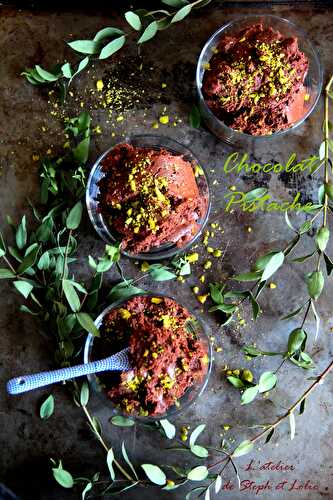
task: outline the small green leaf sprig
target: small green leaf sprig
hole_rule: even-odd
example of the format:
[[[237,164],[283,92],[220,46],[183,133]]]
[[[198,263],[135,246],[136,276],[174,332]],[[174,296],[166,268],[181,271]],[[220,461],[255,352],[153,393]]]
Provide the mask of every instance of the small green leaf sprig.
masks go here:
[[[287,320],[299,315],[304,310],[303,318],[299,326],[290,332],[288,340],[288,347],[286,351],[275,353],[259,350],[252,346],[248,346],[244,351],[249,357],[283,355],[284,361],[288,359],[299,367],[307,369],[313,368],[313,361],[305,351],[305,347],[308,335],[304,328],[304,324],[311,310],[316,322],[315,340],[317,339],[320,325],[320,318],[315,305],[323,291],[325,283],[324,268],[329,278],[333,269],[333,263],[326,251],[330,236],[328,225],[328,214],[333,211],[333,198],[332,165],[328,152],[333,149],[329,134],[331,123],[328,118],[329,99],[333,99],[331,91],[333,80],[332,76],[325,89],[325,115],[323,127],[324,133],[324,140],[320,147],[320,157],[322,161],[319,167],[324,169],[324,179],[319,188],[318,203],[312,207],[314,213],[296,229],[292,224],[286,211],[285,218],[288,226],[294,233],[293,237],[282,250],[270,251],[256,260],[250,271],[245,272],[235,275],[232,279],[239,282],[254,282],[250,289],[242,291],[229,290],[225,284],[210,283],[210,294],[215,306],[210,307],[211,312],[218,311],[222,312],[222,325],[226,325],[232,321],[234,314],[243,302],[247,300],[252,304],[252,319],[256,320],[261,312],[260,306],[257,299],[267,285],[268,280],[278,271],[285,262],[287,257],[297,246],[301,240],[314,226],[315,221],[322,218],[322,222],[316,230],[314,250],[307,255],[294,257],[288,262],[295,263],[302,263],[312,258],[316,261],[313,271],[305,275],[305,281],[307,285],[308,299],[281,319]],[[247,202],[256,197],[266,188],[257,188],[248,192],[246,196]]]
[[[92,39],[84,39],[67,42],[68,46],[77,53],[84,56],[75,67],[72,63],[66,62],[62,64],[58,64],[49,70],[44,69],[40,65],[36,65],[32,68],[27,68],[21,73],[29,83],[36,86],[46,84],[57,84],[61,93],[61,101],[65,99],[67,90],[75,77],[88,67],[89,63],[94,59],[104,60],[110,57],[120,50],[125,44],[129,36],[125,31],[116,27],[105,27],[97,32]],[[138,36],[136,41],[139,47],[156,36],[159,31],[164,30],[176,23],[181,21],[190,14],[193,9],[197,9],[205,6],[209,4],[211,0],[195,0],[193,3],[186,0],[161,0],[161,2],[169,7],[168,9],[164,8],[151,11],[144,9],[140,9],[125,12],[124,16],[127,23]]]

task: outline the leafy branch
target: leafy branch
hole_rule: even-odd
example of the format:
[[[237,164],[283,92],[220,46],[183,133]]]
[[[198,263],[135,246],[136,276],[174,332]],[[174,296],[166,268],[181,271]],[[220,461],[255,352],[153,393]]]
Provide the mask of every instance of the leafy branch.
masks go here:
[[[76,53],[84,55],[75,67],[72,63],[66,62],[62,64],[58,64],[49,70],[44,69],[40,65],[36,65],[32,68],[26,68],[21,74],[33,85],[52,84],[56,83],[61,91],[63,101],[66,96],[66,92],[75,77],[85,69],[95,59],[103,60],[108,58],[120,50],[128,40],[130,33],[126,32],[122,29],[115,27],[105,27],[97,32],[92,39],[75,40],[66,43]],[[125,12],[124,16],[128,25],[138,36],[136,40],[138,47],[155,37],[159,31],[164,30],[176,23],[181,21],[190,14],[193,9],[197,9],[205,6],[209,4],[211,0],[195,0],[193,3],[186,0],[161,0],[163,4],[168,5],[169,9],[158,9],[153,11],[149,11],[145,9],[140,9]]]

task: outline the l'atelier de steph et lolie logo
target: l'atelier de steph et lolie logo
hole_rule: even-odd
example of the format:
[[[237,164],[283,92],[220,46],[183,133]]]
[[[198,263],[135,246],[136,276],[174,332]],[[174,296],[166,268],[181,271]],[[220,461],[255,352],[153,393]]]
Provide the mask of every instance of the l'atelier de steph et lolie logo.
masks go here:
[[[234,152],[229,155],[225,161],[223,168],[224,173],[228,175],[232,173],[242,174],[243,173],[256,175],[260,173],[267,174],[280,174],[283,172],[290,174],[305,172],[309,174],[314,173],[320,165],[321,161],[318,156],[313,155],[297,163],[296,153],[292,153],[285,164],[279,163],[266,163],[264,164],[248,162],[249,158],[248,154],[244,153],[241,158],[238,152]],[[266,189],[257,190],[258,194],[251,192],[251,196],[243,191],[239,191],[234,189],[231,193],[227,193],[224,197],[227,202],[225,208],[225,212],[230,212],[235,208],[239,208],[245,212],[254,212],[260,210],[268,212],[278,211],[283,212],[291,210],[298,212],[309,212],[317,206],[310,202],[303,205],[299,202],[301,194],[298,192],[292,201],[274,201]]]

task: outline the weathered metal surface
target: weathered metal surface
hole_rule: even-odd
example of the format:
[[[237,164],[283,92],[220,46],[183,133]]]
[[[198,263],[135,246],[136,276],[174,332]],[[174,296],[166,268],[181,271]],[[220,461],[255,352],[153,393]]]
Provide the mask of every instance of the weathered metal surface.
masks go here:
[[[228,20],[254,12],[254,6],[228,7],[217,1],[210,6],[158,36],[153,42],[142,48],[143,68],[140,72],[134,42],[121,53],[119,79],[124,88],[132,82],[140,91],[139,103],[124,113],[125,121],[116,123],[103,108],[91,109],[97,95],[83,94],[85,88],[92,88],[99,77],[105,81],[113,70],[112,61],[95,64],[95,68],[73,84],[74,97],[69,100],[64,116],[73,115],[82,109],[91,110],[94,126],[100,125],[102,134],[94,134],[91,162],[113,142],[126,134],[149,132],[165,106],[167,115],[183,120],[176,127],[161,125],[155,132],[175,138],[192,149],[209,172],[215,204],[212,217],[231,184],[245,190],[265,184],[275,198],[292,198],[299,190],[304,200],[315,196],[318,179],[294,175],[225,176],[222,168],[226,156],[232,149],[216,139],[205,129],[190,129],[187,117],[193,100],[195,64],[202,46],[212,32]],[[2,282],[0,323],[1,375],[0,440],[2,451],[0,461],[1,479],[26,500],[78,498],[72,492],[63,490],[54,483],[49,471],[48,457],[62,458],[69,470],[82,475],[106,470],[104,452],[90,434],[83,416],[62,387],[55,389],[56,408],[54,416],[46,422],[40,420],[37,412],[38,404],[47,390],[11,399],[5,395],[3,382],[18,374],[53,369],[52,350],[45,335],[41,335],[33,318],[17,313],[21,299],[7,283]],[[39,63],[45,67],[72,56],[62,40],[90,36],[103,26],[119,25],[122,21],[108,12],[33,12],[3,6],[0,12],[0,42],[2,57],[0,68],[1,178],[0,186],[1,226],[5,227],[4,216],[9,213],[16,221],[27,206],[26,198],[37,199],[37,164],[31,160],[34,153],[42,155],[50,148],[56,153],[64,143],[60,116],[50,115],[51,111],[58,113],[49,103],[47,91],[29,86],[19,75],[23,67]],[[283,349],[293,320],[287,324],[277,321],[283,312],[291,310],[306,294],[303,277],[306,266],[286,265],[274,279],[278,288],[266,290],[262,297],[263,314],[255,324],[248,319],[249,311],[242,312],[247,324],[234,323],[220,331],[217,319],[206,310],[202,314],[223,351],[216,354],[215,368],[207,391],[193,407],[177,419],[176,426],[208,422],[205,443],[215,446],[221,433],[227,438],[248,436],[246,426],[266,422],[285,410],[308,384],[302,372],[286,363],[281,371],[278,388],[266,399],[258,400],[250,406],[240,407],[238,393],[221,379],[223,365],[254,367],[257,374],[276,360],[247,363],[239,352],[241,344],[254,342],[266,349]],[[236,488],[224,496],[233,500],[248,498],[316,499],[322,496],[333,499],[332,458],[332,405],[333,381],[331,377],[311,398],[304,416],[297,419],[296,437],[290,445],[287,423],[280,427],[277,440],[252,456],[263,463],[269,460],[294,465],[295,470],[288,472],[244,471],[249,458],[239,459],[241,478],[274,485],[284,480],[304,482],[308,479],[318,485],[318,491],[266,491],[258,495],[253,491],[238,492]],[[225,232],[217,235],[212,246],[227,249],[223,260],[214,260],[213,270],[206,272],[208,282],[222,280],[232,272],[247,269],[255,256],[269,249],[279,248],[292,236],[280,214],[247,214],[237,211],[231,214],[218,210],[218,219]],[[134,461],[178,462],[185,460],[181,454],[160,452],[165,444],[157,433],[148,432],[140,426],[130,430],[115,429],[108,423],[109,411],[97,397],[92,404],[93,410],[102,422],[106,439],[117,449],[124,438]],[[279,5],[260,7],[260,12],[272,13],[291,19],[308,32],[321,55],[327,77],[333,70],[332,51],[333,43],[332,12],[330,8],[302,4],[295,8]],[[253,148],[252,159],[264,163],[272,160],[285,162],[292,151],[301,159],[316,153],[320,140],[320,129],[323,107],[321,102],[311,117],[292,135]],[[321,335],[313,351],[319,370],[325,366],[332,355],[331,300],[333,289],[330,285],[318,305],[323,318]],[[199,244],[200,260],[185,284],[174,282],[159,284],[146,282],[153,290],[166,291],[199,313],[201,309],[190,289],[202,272],[202,263],[209,257]],[[81,238],[82,254],[98,255],[104,249],[87,220],[84,233]],[[170,494],[147,490],[128,494],[126,498],[167,498]],[[133,262],[125,261],[124,265],[127,276],[133,276],[139,271]],[[115,270],[107,276],[111,284],[116,278]],[[222,424],[230,424],[233,428],[225,433]],[[184,498],[178,489],[173,498]],[[226,475],[236,485],[231,471]],[[161,90],[161,82],[167,83],[166,89]],[[312,242],[307,237],[305,247]]]

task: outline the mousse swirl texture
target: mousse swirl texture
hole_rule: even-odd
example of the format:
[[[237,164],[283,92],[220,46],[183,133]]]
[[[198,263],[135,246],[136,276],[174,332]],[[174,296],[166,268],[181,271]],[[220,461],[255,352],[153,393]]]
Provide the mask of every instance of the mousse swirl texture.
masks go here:
[[[104,317],[100,330],[100,338],[95,338],[93,350],[94,357],[106,357],[129,346],[129,357],[132,369],[127,372],[111,372],[100,375],[100,379],[104,386],[108,397],[126,413],[147,416],[156,416],[164,414],[168,408],[176,404],[184,394],[193,384],[202,382],[208,368],[208,358],[207,347],[197,335],[194,320],[189,311],[168,297],[138,296],[130,299],[120,307],[113,310]]]
[[[304,103],[309,97],[305,91],[304,82],[308,69],[308,60],[305,54],[299,49],[297,37],[286,37],[271,27],[265,27],[261,22],[240,31],[238,34],[222,36],[204,73],[202,92],[207,104],[214,114],[228,126],[236,130],[252,135],[268,135],[290,127],[304,115]]]
[[[108,225],[114,231],[120,235],[122,248],[134,254],[145,252],[167,243],[174,243],[181,248],[196,235],[200,228],[200,221],[206,214],[208,203],[207,197],[200,194],[196,180],[196,175],[202,175],[202,169],[188,161],[181,155],[174,154],[164,149],[151,149],[144,147],[136,147],[126,143],[115,146],[102,162],[102,169],[104,176],[99,182],[99,193],[98,197],[99,209]]]

